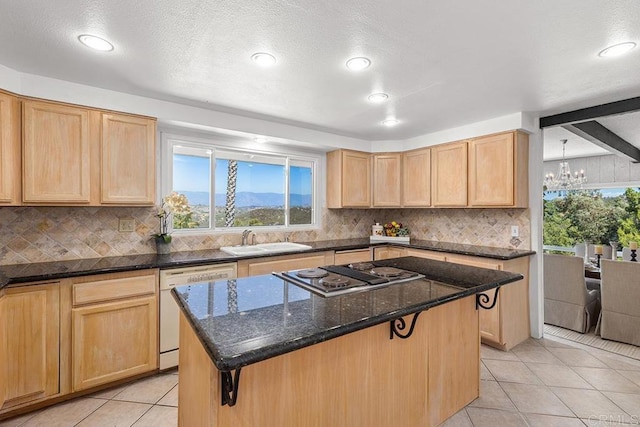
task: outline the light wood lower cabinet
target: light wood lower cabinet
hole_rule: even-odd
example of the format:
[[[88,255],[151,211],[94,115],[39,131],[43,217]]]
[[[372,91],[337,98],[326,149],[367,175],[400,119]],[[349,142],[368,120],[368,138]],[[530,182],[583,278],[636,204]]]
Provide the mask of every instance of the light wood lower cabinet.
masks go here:
[[[404,256],[411,256],[440,261],[446,261],[446,254],[442,252],[426,250],[416,249],[410,248],[406,248],[404,252]]]
[[[274,272],[311,268],[334,264],[334,255],[333,251],[328,251],[305,254],[288,255],[241,260],[237,262],[237,273],[238,277],[244,277],[267,274]]]
[[[59,393],[59,338],[59,311],[60,307],[58,282],[48,284],[24,286],[5,289],[1,304],[1,319],[0,330],[2,331],[0,352],[3,356],[0,363],[1,381],[0,403],[4,402],[0,408],[0,413],[19,405],[46,399]]]
[[[370,247],[366,249],[347,250],[341,251],[335,251],[334,265],[340,265],[354,263],[372,261],[372,251]]]
[[[73,306],[71,315],[72,331],[71,337],[72,365],[72,383],[74,392],[158,369],[158,271],[148,271],[109,274],[80,278],[73,281]]]
[[[480,309],[480,325],[482,342],[505,351],[530,338],[529,298],[529,257],[524,257],[501,261],[478,257],[451,254],[447,256],[447,261],[477,267],[495,269],[523,274],[524,279],[517,282],[508,284],[499,288],[497,304],[490,310]],[[491,291],[486,294],[490,297],[490,303],[494,300],[496,291]]]
[[[400,257],[405,256],[406,248],[388,247],[374,247],[374,260],[381,260]]]

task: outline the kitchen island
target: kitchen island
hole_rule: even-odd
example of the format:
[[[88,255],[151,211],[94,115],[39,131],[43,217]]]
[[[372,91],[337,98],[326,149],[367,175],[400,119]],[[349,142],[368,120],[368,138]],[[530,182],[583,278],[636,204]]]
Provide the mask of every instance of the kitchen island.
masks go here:
[[[179,425],[186,426],[437,426],[479,395],[480,345],[478,310],[491,305],[484,292],[521,279],[519,274],[465,266],[412,257],[373,262],[377,266],[396,267],[424,274],[423,278],[364,291],[330,297],[319,296],[272,275],[183,286],[172,291],[182,310],[180,324]]]

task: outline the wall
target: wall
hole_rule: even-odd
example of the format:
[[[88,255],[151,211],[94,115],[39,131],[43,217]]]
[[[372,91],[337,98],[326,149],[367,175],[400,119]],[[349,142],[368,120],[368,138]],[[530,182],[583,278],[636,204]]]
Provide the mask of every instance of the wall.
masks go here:
[[[0,207],[0,235],[2,239],[0,250],[0,265],[17,264],[151,253],[156,251],[151,235],[158,230],[158,219],[154,208],[30,207]],[[368,236],[375,221],[382,222],[399,221],[410,227],[414,238],[499,247],[530,249],[530,222],[528,209],[449,209],[325,210],[322,217],[323,229],[291,233],[291,240],[301,242],[364,237]],[[173,235],[173,251],[212,249],[222,246],[239,244],[241,239],[238,233],[228,234],[204,234],[196,236]],[[118,231],[118,218],[135,218],[136,231],[123,233]],[[257,242],[284,240],[285,233],[257,233]],[[511,239],[510,234],[510,225],[518,225],[521,233],[519,239]]]
[[[587,178],[587,185],[605,184],[611,188],[611,184],[618,183],[623,184],[640,183],[640,163],[634,163],[626,158],[611,154],[613,155],[608,155],[567,159],[572,172],[578,171],[583,169]],[[557,175],[558,167],[560,160],[554,161],[544,161],[544,168],[545,174],[551,172]]]

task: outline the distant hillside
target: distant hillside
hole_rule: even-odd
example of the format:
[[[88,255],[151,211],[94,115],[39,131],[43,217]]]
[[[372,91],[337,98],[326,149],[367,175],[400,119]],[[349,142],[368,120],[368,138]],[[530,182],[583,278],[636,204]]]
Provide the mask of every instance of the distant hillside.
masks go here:
[[[243,192],[236,193],[236,207],[267,206],[284,206],[284,195],[276,193],[265,193]],[[191,204],[196,205],[209,205],[209,193],[205,192],[177,191],[186,196]],[[305,194],[291,194],[291,206],[299,206],[304,207],[311,206],[311,195]],[[226,194],[215,194],[215,202],[217,206],[224,206],[226,203]]]

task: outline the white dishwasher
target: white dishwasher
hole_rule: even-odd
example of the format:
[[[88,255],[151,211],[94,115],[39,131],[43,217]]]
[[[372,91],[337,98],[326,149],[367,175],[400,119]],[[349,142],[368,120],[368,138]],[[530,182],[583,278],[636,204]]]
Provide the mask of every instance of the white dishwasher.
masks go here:
[[[161,371],[178,365],[179,329],[179,307],[170,293],[172,287],[197,283],[236,278],[237,273],[236,263],[221,264],[160,270],[160,354],[159,363]]]

